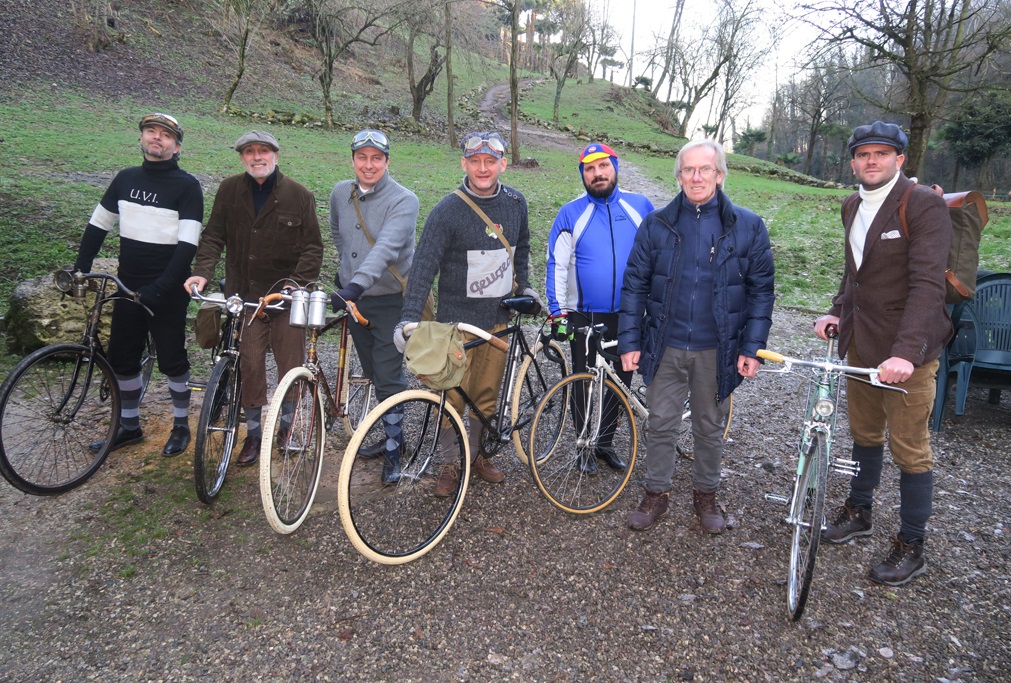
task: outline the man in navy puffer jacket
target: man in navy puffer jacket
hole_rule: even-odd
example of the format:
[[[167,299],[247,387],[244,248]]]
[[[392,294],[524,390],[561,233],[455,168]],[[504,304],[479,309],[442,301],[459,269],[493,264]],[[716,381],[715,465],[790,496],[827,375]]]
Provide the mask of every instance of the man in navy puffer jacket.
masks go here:
[[[600,323],[606,325],[605,340],[616,340],[618,324],[618,306],[624,271],[636,232],[644,217],[654,208],[649,199],[642,195],[623,191],[618,187],[618,156],[607,144],[593,142],[580,154],[579,171],[586,192],[560,209],[549,234],[546,281],[546,295],[551,315],[578,313],[562,323],[568,325],[569,333],[558,334],[558,338],[569,338],[574,372],[582,372],[596,361],[596,348],[586,349],[586,335],[572,331],[587,324]],[[598,459],[614,470],[623,471],[627,465],[613,449],[614,424],[618,415],[616,399],[609,394],[604,407],[604,427],[593,450],[583,455],[579,463],[580,469],[587,474],[596,473]],[[583,415],[585,398],[577,394],[573,396],[574,415]],[[618,372],[625,385],[631,385],[632,372]]]
[[[757,214],[732,204],[721,188],[727,173],[726,156],[718,142],[706,140],[686,144],[677,156],[676,174],[682,191],[664,208],[647,215],[637,234],[624,276],[619,317],[619,351],[625,371],[639,369],[647,386],[647,398],[650,408],[644,500],[628,517],[629,527],[639,530],[648,528],[667,511],[676,450],[676,439],[686,398],[691,395],[692,425],[696,451],[692,469],[694,508],[703,532],[720,534],[727,525],[714,499],[720,482],[724,424],[728,398],[744,377],[754,377],[758,368],[757,351],[765,346],[772,321],[774,268],[767,228]]]

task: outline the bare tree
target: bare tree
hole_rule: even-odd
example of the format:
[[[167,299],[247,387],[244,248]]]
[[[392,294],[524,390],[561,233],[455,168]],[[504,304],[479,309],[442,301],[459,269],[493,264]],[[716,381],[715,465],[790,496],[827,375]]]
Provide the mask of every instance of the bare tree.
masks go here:
[[[800,6],[807,20],[821,32],[820,40],[824,49],[844,48],[857,50],[864,57],[859,68],[877,70],[885,65],[896,72],[898,90],[890,93],[895,99],[883,99],[873,92],[862,94],[882,109],[909,119],[909,146],[906,165],[911,174],[922,174],[930,131],[945,110],[949,93],[975,90],[993,55],[1008,48],[1011,26],[1005,2],[998,0],[816,0]]]
[[[422,2],[413,5],[405,17],[408,28],[408,37],[406,47],[406,57],[408,74],[408,83],[412,99],[412,117],[415,122],[420,122],[424,101],[433,90],[436,81],[446,62],[445,52],[440,52],[445,39],[444,22],[441,13],[443,6],[440,0]],[[427,65],[423,73],[417,74],[415,47],[418,36],[422,36],[427,40],[429,57]]]
[[[725,0],[719,11],[717,38],[718,49],[721,55],[725,55],[725,65],[721,73],[721,87],[718,98],[719,104],[717,119],[719,130],[716,137],[721,141],[728,138],[727,128],[733,125],[735,116],[746,103],[741,100],[744,90],[769,53],[771,44],[762,33],[762,9],[752,0]]]
[[[231,83],[226,92],[221,110],[222,114],[227,111],[244,74],[247,52],[257,31],[265,18],[268,9],[266,0],[218,0],[218,13],[210,22],[220,32],[224,40],[234,49],[236,58],[236,70]]]
[[[453,27],[451,10],[452,0],[445,0],[444,9],[444,18],[445,40],[446,45],[445,62],[447,82],[447,123],[449,135],[449,143],[451,148],[457,147],[458,142],[455,129],[454,114],[455,107],[454,96],[454,77],[452,67]]]
[[[805,144],[806,152],[803,173],[810,175],[816,143],[824,127],[837,118],[848,93],[846,86],[846,73],[840,69],[840,64],[828,58],[812,66],[798,91],[797,108],[804,118],[807,125],[807,139]]]
[[[333,71],[335,63],[355,44],[375,46],[382,37],[398,26],[399,12],[406,0],[303,0],[303,7],[307,15],[309,32],[320,61],[320,71],[318,77],[323,93],[325,112],[325,121],[328,128],[333,128],[333,106],[332,97]]]
[[[587,7],[582,0],[559,0],[552,7],[549,13],[554,21],[559,26],[560,34],[559,40],[551,44],[551,54],[549,64],[549,70],[556,83],[556,87],[553,110],[553,120],[557,122],[559,118],[559,104],[565,82],[586,46],[585,37],[587,32],[588,18]]]
[[[586,60],[588,75],[588,82],[593,82],[595,72],[602,59],[613,58],[617,51],[618,36],[605,11],[597,11],[587,6],[588,16],[585,41],[584,56]]]
[[[674,13],[669,34],[666,43],[662,48],[662,60],[663,64],[661,75],[654,83],[653,96],[657,97],[664,81],[673,82],[673,64],[678,45],[685,0],[677,0],[674,7]],[[668,94],[668,100],[670,95],[670,84]]]

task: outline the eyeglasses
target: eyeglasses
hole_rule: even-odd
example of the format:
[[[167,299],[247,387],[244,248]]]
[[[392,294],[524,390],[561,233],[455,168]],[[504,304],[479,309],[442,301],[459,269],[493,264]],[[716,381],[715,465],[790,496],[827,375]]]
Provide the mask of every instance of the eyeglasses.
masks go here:
[[[464,140],[464,151],[472,153],[479,149],[483,146],[487,146],[495,155],[504,155],[505,151],[505,146],[503,141],[495,134],[490,134],[486,137],[480,134],[476,134]]]
[[[389,154],[390,148],[388,137],[380,131],[374,130],[362,130],[353,137],[351,145],[351,151],[354,152],[366,146],[372,146],[378,149],[385,154]]]
[[[701,167],[684,167],[679,171],[679,175],[686,178],[691,178],[697,173],[704,178],[711,176],[716,170],[716,169],[710,166],[705,166]]]

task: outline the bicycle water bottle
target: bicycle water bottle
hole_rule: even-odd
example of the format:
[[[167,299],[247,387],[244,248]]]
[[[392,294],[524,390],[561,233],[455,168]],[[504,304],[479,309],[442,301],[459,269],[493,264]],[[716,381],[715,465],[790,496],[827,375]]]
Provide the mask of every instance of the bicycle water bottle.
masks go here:
[[[307,320],[308,293],[305,290],[299,289],[292,292],[291,298],[290,317],[289,323],[293,327],[305,328]]]
[[[316,290],[309,295],[308,316],[308,326],[312,328],[319,328],[326,324],[326,312],[329,301],[329,296],[323,290]]]

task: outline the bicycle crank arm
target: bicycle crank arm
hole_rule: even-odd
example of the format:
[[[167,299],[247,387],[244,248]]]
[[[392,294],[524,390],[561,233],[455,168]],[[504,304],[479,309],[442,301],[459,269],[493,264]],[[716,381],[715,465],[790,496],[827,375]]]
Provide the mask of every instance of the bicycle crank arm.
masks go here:
[[[860,463],[856,461],[844,459],[833,459],[831,465],[832,469],[836,472],[854,477],[858,475],[860,470]]]

